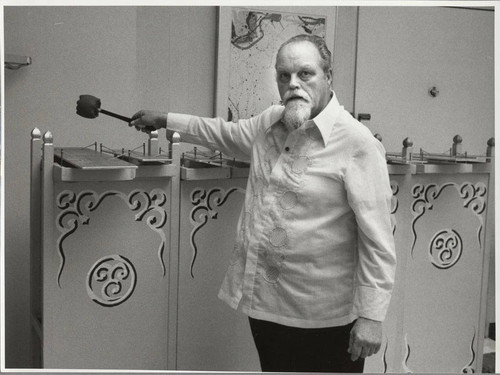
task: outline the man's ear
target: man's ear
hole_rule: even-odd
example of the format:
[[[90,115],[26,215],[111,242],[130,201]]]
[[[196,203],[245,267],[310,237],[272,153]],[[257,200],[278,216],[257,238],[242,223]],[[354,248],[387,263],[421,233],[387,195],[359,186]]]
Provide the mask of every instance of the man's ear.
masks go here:
[[[326,72],[328,82],[330,87],[332,86],[333,80],[333,69],[330,68],[327,73]]]

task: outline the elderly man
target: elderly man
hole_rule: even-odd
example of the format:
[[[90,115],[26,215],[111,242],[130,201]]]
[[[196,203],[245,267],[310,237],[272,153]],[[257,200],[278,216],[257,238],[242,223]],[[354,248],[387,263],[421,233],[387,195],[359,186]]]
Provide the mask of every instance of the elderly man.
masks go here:
[[[382,336],[382,325],[389,303],[394,280],[396,262],[390,215],[391,191],[383,146],[366,127],[354,119],[338,102],[332,88],[331,54],[322,38],[309,35],[299,35],[285,42],[278,50],[276,61],[276,79],[283,105],[270,107],[258,116],[233,123],[224,120],[152,111],[140,111],[133,116],[130,125],[144,131],[162,128],[180,133],[185,142],[199,144],[251,162],[244,206],[240,216],[235,248],[218,297],[234,308],[240,307],[248,316],[263,371],[362,372],[365,358],[380,350]]]

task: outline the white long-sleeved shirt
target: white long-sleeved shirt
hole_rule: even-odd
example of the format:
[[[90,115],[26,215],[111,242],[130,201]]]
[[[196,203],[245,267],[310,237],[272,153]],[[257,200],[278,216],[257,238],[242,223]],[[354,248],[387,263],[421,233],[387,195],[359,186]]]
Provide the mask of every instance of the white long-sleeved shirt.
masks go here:
[[[227,272],[218,296],[235,309],[241,306],[243,312],[254,318],[302,328],[316,328],[349,324],[358,316],[379,321],[384,319],[389,303],[394,280],[396,257],[390,217],[391,193],[384,148],[366,127],[352,117],[333,96],[326,108],[317,116],[292,132],[280,121],[284,107],[272,106],[256,117],[232,123],[219,118],[214,119],[171,113],[167,116],[167,128],[179,132],[183,141],[202,145],[251,162],[244,204],[239,218],[236,242]]]

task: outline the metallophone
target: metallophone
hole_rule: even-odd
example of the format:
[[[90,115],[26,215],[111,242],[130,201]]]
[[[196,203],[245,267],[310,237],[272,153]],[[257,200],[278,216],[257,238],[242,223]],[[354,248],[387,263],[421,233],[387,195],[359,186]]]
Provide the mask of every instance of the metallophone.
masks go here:
[[[31,209],[31,237],[32,321],[34,349],[38,365],[48,368],[94,368],[259,371],[258,362],[245,319],[216,301],[215,297],[232,250],[235,226],[242,203],[249,165],[216,152],[195,147],[189,152],[181,152],[179,136],[174,134],[166,151],[158,147],[158,132],[151,132],[147,142],[132,150],[112,149],[97,143],[81,148],[54,147],[52,135],[34,130],[32,134]],[[412,140],[405,138],[401,151],[386,154],[393,196],[391,210],[394,217],[393,229],[398,255],[397,282],[384,326],[385,334],[382,349],[366,361],[365,372],[479,372],[481,361],[493,213],[488,204],[493,189],[494,139],[488,140],[485,155],[471,155],[463,151],[461,136],[455,136],[448,153],[414,152]],[[98,98],[86,97],[76,110],[90,118],[110,113],[101,109]],[[148,347],[146,351],[137,350],[137,341]],[[128,122],[128,118],[118,115],[118,119]],[[228,336],[225,332],[242,333]]]

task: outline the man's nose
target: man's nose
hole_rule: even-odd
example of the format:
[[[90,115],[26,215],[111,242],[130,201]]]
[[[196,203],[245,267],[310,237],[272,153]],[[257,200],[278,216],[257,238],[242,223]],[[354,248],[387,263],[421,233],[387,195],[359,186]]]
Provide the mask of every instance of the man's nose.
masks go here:
[[[296,89],[300,87],[300,81],[298,76],[294,74],[292,74],[290,78],[289,84],[289,88],[292,89]]]

